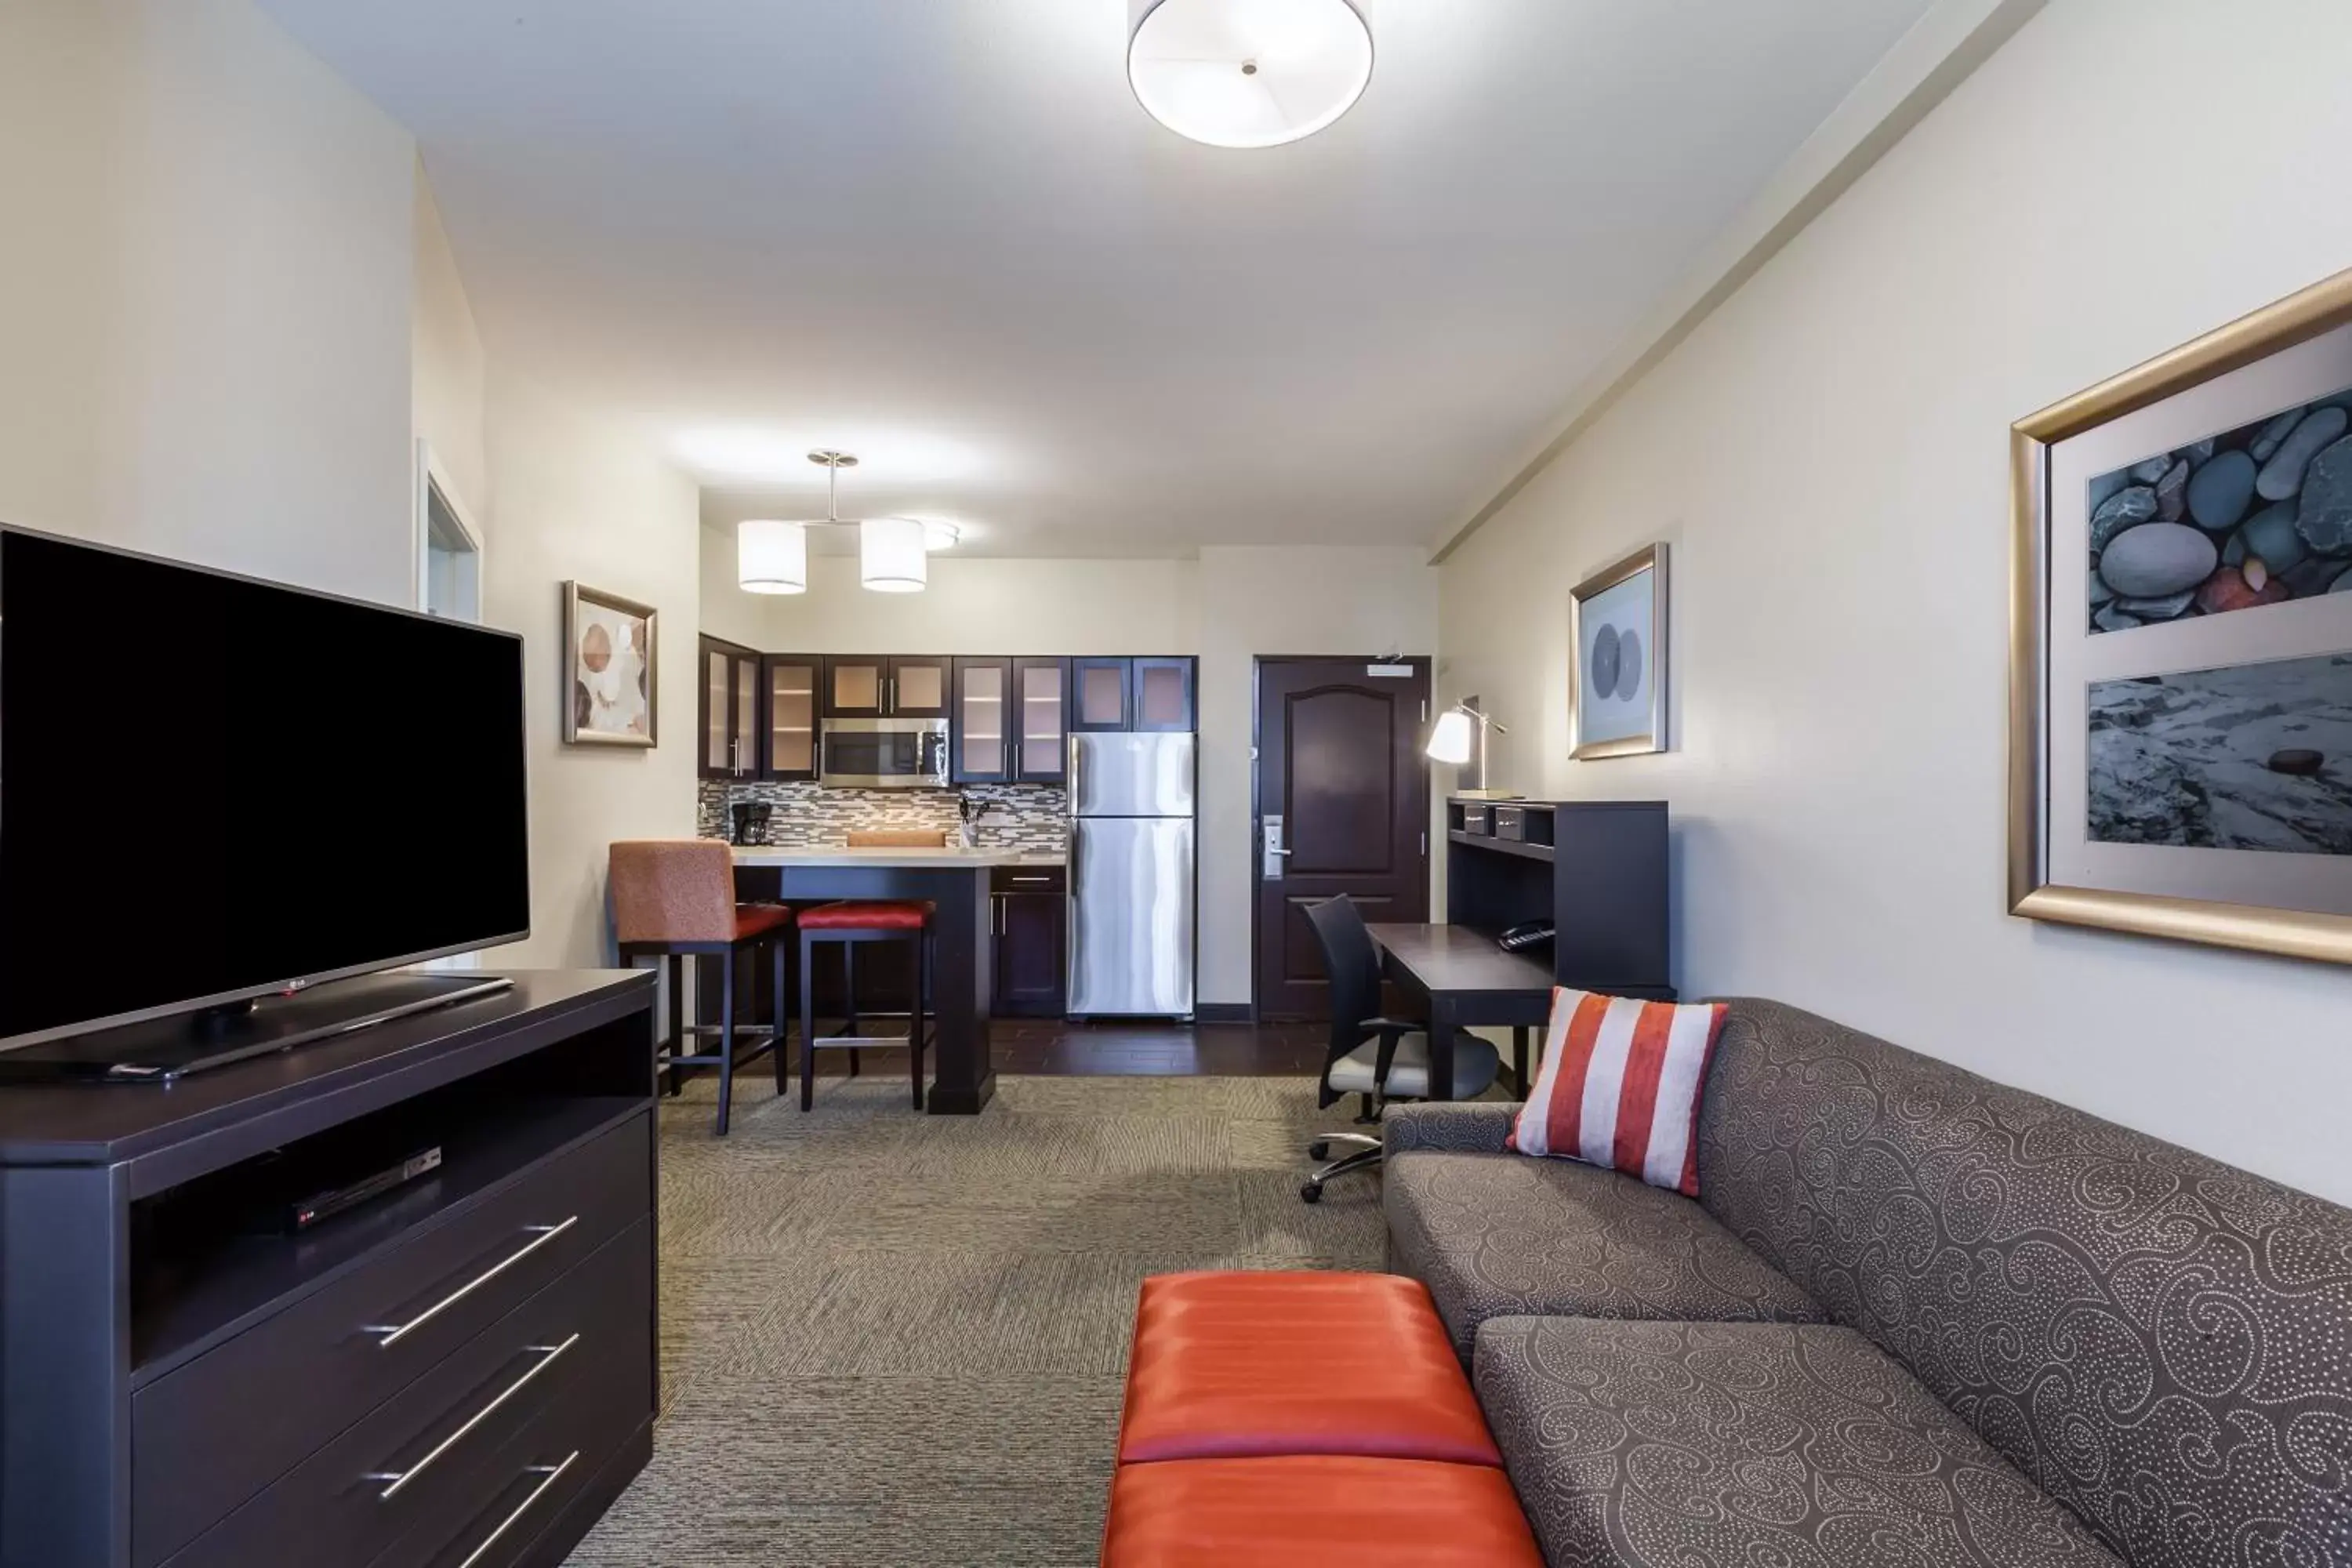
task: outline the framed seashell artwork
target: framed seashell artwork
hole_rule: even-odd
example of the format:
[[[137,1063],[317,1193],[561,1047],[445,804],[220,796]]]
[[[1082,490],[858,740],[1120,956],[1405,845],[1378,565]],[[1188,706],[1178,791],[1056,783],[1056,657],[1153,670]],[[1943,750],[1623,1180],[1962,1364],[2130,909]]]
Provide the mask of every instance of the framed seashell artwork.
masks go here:
[[[2345,272],[2019,422],[2012,429],[2010,905],[2021,917],[2352,963],[2352,272]]]
[[[563,660],[563,740],[566,743],[650,748],[657,743],[657,612],[652,607],[573,582],[562,584]]]

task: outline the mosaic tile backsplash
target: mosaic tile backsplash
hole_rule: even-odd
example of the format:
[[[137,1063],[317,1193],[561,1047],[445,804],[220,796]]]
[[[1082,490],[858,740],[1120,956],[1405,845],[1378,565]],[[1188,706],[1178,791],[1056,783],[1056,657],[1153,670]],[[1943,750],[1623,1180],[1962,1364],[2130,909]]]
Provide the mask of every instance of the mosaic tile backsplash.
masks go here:
[[[954,842],[959,825],[958,793],[988,808],[977,825],[980,844],[985,847],[1056,853],[1066,850],[1066,795],[1060,786],[1034,784],[971,784],[957,790],[877,790],[830,787],[812,782],[737,782],[702,781],[698,795],[698,832],[704,837],[727,837],[731,830],[730,806],[740,802],[764,802],[773,808],[767,834],[768,843],[787,847],[842,847],[851,828],[940,828]]]

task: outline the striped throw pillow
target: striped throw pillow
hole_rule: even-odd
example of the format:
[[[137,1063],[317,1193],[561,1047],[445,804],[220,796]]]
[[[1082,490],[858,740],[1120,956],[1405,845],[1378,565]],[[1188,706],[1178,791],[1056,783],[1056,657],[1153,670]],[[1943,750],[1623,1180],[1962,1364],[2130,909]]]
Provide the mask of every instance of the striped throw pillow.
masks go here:
[[[1724,1004],[1678,1005],[1605,995],[1556,987],[1542,1065],[1507,1143],[1523,1154],[1570,1158],[1616,1170],[1650,1184],[1697,1197],[1696,1123],[1706,1072],[1727,1011]]]

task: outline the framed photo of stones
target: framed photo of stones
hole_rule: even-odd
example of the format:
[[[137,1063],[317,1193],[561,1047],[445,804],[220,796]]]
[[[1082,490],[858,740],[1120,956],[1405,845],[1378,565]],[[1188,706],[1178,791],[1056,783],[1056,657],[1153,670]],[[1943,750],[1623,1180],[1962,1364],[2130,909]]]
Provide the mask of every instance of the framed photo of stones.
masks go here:
[[[572,582],[563,584],[564,684],[564,742],[651,749],[657,742],[657,613],[654,608]]]
[[[2352,272],[2344,273],[2021,421],[2012,428],[2013,512],[2010,905],[2021,917],[2352,963]]]
[[[1576,586],[1571,593],[1571,757],[1587,760],[1656,752],[1665,750],[1665,695],[1667,673],[1667,545],[1650,544]]]

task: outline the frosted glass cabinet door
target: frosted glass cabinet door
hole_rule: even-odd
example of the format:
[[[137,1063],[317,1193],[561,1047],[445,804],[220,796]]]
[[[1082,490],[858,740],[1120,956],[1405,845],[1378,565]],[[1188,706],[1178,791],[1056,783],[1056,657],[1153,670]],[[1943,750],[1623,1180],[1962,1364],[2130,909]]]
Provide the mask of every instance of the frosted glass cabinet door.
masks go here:
[[[763,723],[761,656],[752,650],[705,637],[698,641],[700,669],[698,695],[698,774],[704,778],[730,779],[755,777],[760,773]]]
[[[1018,747],[1014,776],[1022,782],[1059,783],[1066,777],[1069,661],[1055,658],[1025,658],[1013,661],[1014,683],[1018,704]]]
[[[764,681],[767,712],[763,776],[772,780],[803,780],[816,777],[816,733],[818,700],[823,676],[823,660],[813,656],[770,656],[763,658]]]
[[[827,659],[827,695],[824,710],[826,717],[870,718],[885,715],[885,659],[837,657]]]
[[[1010,775],[1008,697],[1012,689],[1012,661],[999,658],[957,658],[954,662],[955,710],[953,714],[954,780],[963,783],[1003,782]]]

